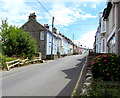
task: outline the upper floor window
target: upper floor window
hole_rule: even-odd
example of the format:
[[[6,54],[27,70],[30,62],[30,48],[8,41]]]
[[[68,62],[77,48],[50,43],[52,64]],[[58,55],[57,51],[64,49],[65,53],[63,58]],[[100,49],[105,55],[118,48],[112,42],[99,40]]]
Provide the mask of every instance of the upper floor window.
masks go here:
[[[103,32],[107,31],[104,29],[106,28],[105,25],[105,21],[103,19]]]
[[[44,32],[42,32],[44,31],[40,32],[40,40],[44,40]]]
[[[115,34],[110,40],[108,43],[108,52],[113,53],[115,53]]]
[[[114,26],[115,23],[115,7],[113,6],[112,16],[112,20],[114,20],[112,22]]]
[[[29,28],[26,26],[24,26],[24,30],[27,30]]]
[[[102,41],[102,52],[105,52],[105,43],[106,43],[104,38]]]

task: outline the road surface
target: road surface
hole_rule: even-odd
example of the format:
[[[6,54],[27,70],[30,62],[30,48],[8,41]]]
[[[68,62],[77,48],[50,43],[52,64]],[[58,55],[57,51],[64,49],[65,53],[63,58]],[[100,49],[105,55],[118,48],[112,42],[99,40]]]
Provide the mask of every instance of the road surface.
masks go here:
[[[73,55],[75,56],[69,56],[62,58],[54,60],[48,61],[46,63],[38,64],[34,64],[22,67],[14,68],[7,72],[5,71],[2,72],[2,96],[70,96],[74,88],[78,78],[83,65],[85,61],[85,56],[77,55]]]

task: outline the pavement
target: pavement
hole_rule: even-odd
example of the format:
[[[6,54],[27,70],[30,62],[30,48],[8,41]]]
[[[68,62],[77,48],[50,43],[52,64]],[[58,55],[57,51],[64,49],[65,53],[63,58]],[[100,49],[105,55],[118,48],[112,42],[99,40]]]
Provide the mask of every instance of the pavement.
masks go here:
[[[5,96],[71,96],[71,92],[72,93],[77,81],[80,74],[82,68],[85,62],[85,56],[79,55],[72,55],[74,56],[69,56],[62,58],[54,60],[46,61],[46,63],[38,64],[34,64],[22,67],[16,68],[14,70],[14,68],[9,71],[3,71],[2,74],[2,95]]]

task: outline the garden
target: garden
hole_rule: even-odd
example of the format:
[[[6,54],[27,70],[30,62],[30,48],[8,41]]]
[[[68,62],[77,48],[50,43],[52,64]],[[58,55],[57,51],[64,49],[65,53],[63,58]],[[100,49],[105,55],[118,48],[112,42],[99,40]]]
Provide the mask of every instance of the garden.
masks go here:
[[[108,97],[112,98],[110,97],[120,98],[120,57],[117,57],[116,54],[108,53],[104,53],[106,54],[98,54],[92,55],[88,55],[87,60],[86,69],[87,67],[87,72],[86,79],[83,85],[82,91],[81,92],[77,92],[75,96],[73,97],[88,97],[86,96],[93,97],[100,97],[104,98],[105,97],[110,98]]]
[[[7,20],[2,20],[2,25],[0,27],[1,32],[0,33],[1,38],[0,42],[1,40],[0,45],[0,69],[5,69],[7,68],[6,63],[7,62],[13,61],[17,59],[18,59],[22,60],[19,62],[22,63],[21,61],[25,60],[24,59],[28,58],[29,60],[34,59],[35,55],[37,54],[37,50],[36,41],[28,32],[26,32],[19,28],[15,26],[9,25],[8,24]]]

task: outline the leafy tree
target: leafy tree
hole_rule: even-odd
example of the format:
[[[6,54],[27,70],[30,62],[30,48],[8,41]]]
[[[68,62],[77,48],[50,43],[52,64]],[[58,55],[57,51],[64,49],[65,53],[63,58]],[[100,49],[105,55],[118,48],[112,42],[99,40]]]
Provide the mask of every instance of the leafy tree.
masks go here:
[[[2,41],[3,39],[2,44],[2,50],[3,54],[4,54],[10,57],[12,56],[21,57],[31,57],[35,54],[37,49],[36,48],[36,43],[35,39],[31,36],[30,35],[28,32],[24,32],[23,30],[11,25],[12,26],[8,26],[7,20],[2,20],[1,31]]]

